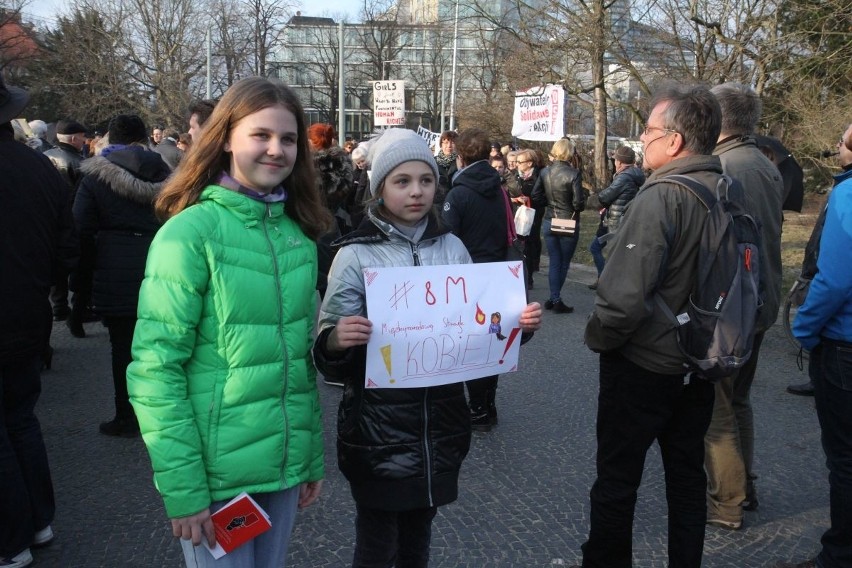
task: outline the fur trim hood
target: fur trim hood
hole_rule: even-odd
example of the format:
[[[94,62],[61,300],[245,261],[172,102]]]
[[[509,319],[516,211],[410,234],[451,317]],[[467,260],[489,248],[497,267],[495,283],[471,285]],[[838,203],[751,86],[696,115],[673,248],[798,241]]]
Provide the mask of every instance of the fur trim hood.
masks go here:
[[[349,156],[341,147],[332,147],[326,150],[317,151],[314,155],[314,162],[318,177],[318,185],[322,194],[330,196],[340,192],[346,193],[353,187],[353,165]]]
[[[84,175],[93,177],[104,184],[121,197],[145,204],[150,204],[158,195],[171,171],[159,154],[140,148],[128,148],[110,153],[107,157],[98,156],[82,161],[81,170]]]

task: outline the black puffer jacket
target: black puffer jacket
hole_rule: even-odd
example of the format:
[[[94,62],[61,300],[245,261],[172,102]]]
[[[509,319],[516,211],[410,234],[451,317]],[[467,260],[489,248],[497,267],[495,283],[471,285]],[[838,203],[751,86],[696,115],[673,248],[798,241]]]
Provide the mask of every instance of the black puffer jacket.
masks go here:
[[[506,201],[499,174],[486,160],[481,160],[460,171],[453,181],[452,189],[446,198],[442,213],[442,220],[463,242],[475,263],[488,262],[499,262],[505,260],[508,233],[506,207]]]
[[[612,183],[598,194],[598,198],[601,204],[608,208],[605,223],[610,232],[615,232],[628,205],[636,195],[645,181],[645,176],[641,169],[634,165],[623,170],[615,175]]]
[[[80,269],[71,281],[76,290],[92,290],[92,303],[95,310],[104,316],[135,316],[140,286],[143,278],[148,249],[160,224],[154,213],[154,201],[171,171],[159,154],[135,145],[109,154],[88,159],[82,165],[83,178],[78,189],[73,208],[74,217],[80,234],[81,256]]]
[[[533,190],[531,196],[533,207],[537,209],[546,203],[545,219],[551,219],[555,217],[561,219],[569,219],[579,217],[574,214],[584,211],[585,205],[585,195],[582,185],[582,177],[581,172],[571,166],[567,161],[556,161],[542,171]]]
[[[4,198],[0,210],[0,364],[32,358],[42,354],[47,344],[52,324],[51,310],[48,294],[57,274],[69,271],[77,261],[78,245],[71,213],[70,193],[62,177],[46,157],[26,145],[14,140],[11,124],[0,125],[0,190]]]

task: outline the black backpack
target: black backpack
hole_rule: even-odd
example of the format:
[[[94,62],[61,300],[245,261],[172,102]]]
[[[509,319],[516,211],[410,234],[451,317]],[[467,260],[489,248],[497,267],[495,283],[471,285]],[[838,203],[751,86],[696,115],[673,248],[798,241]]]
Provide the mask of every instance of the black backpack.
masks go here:
[[[676,184],[685,188],[699,200],[708,211],[699,246],[696,278],[685,313],[675,316],[659,295],[655,295],[657,303],[677,328],[679,347],[688,360],[688,370],[709,381],[717,381],[732,374],[744,365],[751,355],[756,321],[761,304],[759,281],[759,249],[760,233],[757,221],[743,209],[744,198],[742,187],[728,176],[721,176],[714,193],[695,179],[684,175],[672,175],[658,180]]]

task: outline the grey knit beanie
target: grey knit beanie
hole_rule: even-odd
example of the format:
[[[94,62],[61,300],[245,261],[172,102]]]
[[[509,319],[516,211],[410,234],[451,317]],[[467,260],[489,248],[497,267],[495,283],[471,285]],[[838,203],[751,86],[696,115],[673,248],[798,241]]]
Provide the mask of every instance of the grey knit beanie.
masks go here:
[[[375,197],[379,188],[388,174],[399,165],[405,162],[414,160],[421,161],[430,166],[437,180],[439,174],[434,156],[430,150],[426,141],[411,130],[399,128],[392,128],[383,133],[370,144],[368,161],[372,164],[370,179],[370,186],[371,194]]]

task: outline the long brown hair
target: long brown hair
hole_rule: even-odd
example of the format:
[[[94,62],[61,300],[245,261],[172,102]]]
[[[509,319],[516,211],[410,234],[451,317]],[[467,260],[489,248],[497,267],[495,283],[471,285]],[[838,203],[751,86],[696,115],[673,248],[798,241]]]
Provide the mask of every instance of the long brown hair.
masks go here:
[[[230,167],[230,158],[224,148],[233,127],[245,117],[269,107],[279,105],[293,113],[297,123],[297,154],[292,173],[282,182],[288,194],[286,209],[288,214],[310,238],[315,239],[326,231],[331,224],[331,216],[322,201],[317,188],[312,160],[308,148],[304,113],[300,101],[291,89],[282,83],[259,77],[251,77],[239,81],[228,89],[205,124],[201,133],[182,160],[180,165],[161,192],[155,204],[157,214],[161,219],[166,220],[198,202],[203,189]]]

